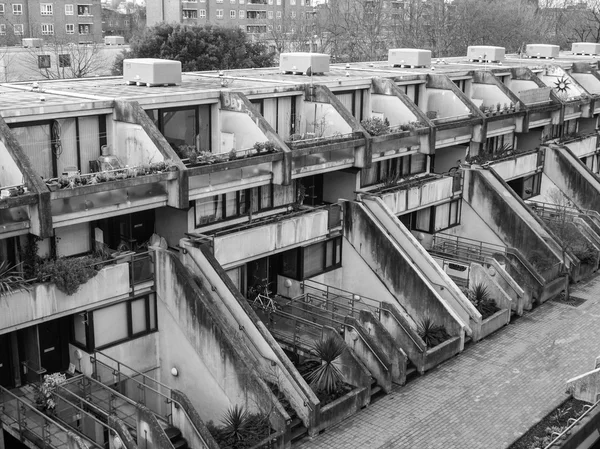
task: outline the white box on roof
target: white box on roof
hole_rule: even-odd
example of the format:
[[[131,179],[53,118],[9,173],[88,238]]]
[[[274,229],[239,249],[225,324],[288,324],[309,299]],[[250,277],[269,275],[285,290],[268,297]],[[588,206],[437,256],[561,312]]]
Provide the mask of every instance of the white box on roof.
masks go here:
[[[558,45],[540,44],[528,44],[526,47],[526,54],[528,57],[541,58],[555,58],[559,56],[559,49],[560,49]]]
[[[467,52],[467,58],[472,61],[476,60],[477,61],[493,62],[498,61],[498,62],[504,60],[505,56],[505,47],[487,46],[469,46]]]
[[[586,42],[581,42],[577,43],[572,43],[572,52],[576,54],[580,54],[599,55],[600,53],[600,44],[596,43]]]
[[[307,73],[308,68],[310,67],[312,73],[324,73],[329,72],[330,57],[328,54],[314,53],[295,52],[291,53],[281,53],[280,58],[280,72]]]
[[[125,44],[125,40],[123,36],[105,36],[104,41],[105,45],[123,45]]]
[[[169,60],[149,58],[139,58],[135,59],[125,59],[123,62],[123,79],[130,84],[134,84],[150,86],[169,85],[181,84],[182,77],[181,72],[181,62]]]
[[[42,39],[38,38],[23,38],[22,41],[22,46],[25,48],[40,48],[42,45]]]
[[[401,48],[396,49],[389,49],[388,56],[388,61],[391,65],[410,66],[422,67],[431,65],[431,51],[421,49]]]

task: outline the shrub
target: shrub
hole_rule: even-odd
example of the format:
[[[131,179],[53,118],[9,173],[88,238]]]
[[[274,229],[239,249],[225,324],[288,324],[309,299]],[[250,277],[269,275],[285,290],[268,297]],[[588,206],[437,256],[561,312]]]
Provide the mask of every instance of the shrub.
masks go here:
[[[542,272],[547,270],[552,267],[555,262],[554,258],[550,257],[543,252],[539,250],[534,250],[529,253],[527,258],[536,270]]]
[[[438,345],[451,338],[451,337],[447,332],[443,325],[436,325],[431,318],[427,317],[419,322],[417,331],[419,336],[420,336],[427,346],[428,348],[432,348]]]
[[[215,426],[211,421],[206,426],[221,449],[243,449],[250,448],[254,446],[264,439],[269,436],[271,428],[267,416],[262,414],[252,414],[248,412],[241,406],[236,405],[226,411],[222,419],[221,426]]]
[[[473,288],[469,290],[468,295],[469,299],[481,314],[483,319],[485,319],[497,312],[499,309],[494,299],[491,298],[488,290],[486,286],[482,283],[476,283]]]
[[[314,390],[323,390],[328,393],[331,393],[337,389],[339,385],[344,382],[344,377],[342,373],[335,363],[340,356],[344,353],[345,349],[344,343],[338,339],[331,337],[318,341],[314,344],[313,351],[321,363],[312,371],[307,374],[306,379]]]
[[[0,264],[0,296],[7,295],[19,290],[29,290],[29,284],[25,280],[23,276],[23,272],[19,270],[19,266],[10,265],[8,261],[2,261]]]
[[[88,256],[76,258],[60,258],[53,260],[47,260],[39,267],[38,279],[41,281],[46,281],[54,283],[58,289],[68,295],[72,295],[78,291],[81,286],[94,277],[95,277],[98,271],[95,265],[102,261],[98,257]]]
[[[372,136],[376,136],[383,135],[389,133],[390,124],[387,118],[383,120],[377,117],[366,119],[361,122],[361,124],[366,131]]]

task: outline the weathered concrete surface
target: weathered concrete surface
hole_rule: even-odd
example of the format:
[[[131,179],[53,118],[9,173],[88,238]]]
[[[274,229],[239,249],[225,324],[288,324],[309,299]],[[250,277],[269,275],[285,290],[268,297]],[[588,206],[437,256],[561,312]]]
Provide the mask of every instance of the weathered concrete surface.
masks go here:
[[[324,434],[300,445],[300,449],[337,448],[351,449],[355,448],[488,449],[505,448],[566,398],[565,389],[567,380],[592,368],[600,346],[600,327],[597,323],[600,315],[600,276],[574,287],[571,294],[587,300],[577,308],[553,301],[543,304],[485,340],[468,346],[465,351],[431,372],[410,382]]]

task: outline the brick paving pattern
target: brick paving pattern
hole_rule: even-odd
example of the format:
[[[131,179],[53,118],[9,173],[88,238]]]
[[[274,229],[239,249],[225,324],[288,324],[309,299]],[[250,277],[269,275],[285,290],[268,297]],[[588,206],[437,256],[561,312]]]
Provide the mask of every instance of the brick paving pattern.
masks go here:
[[[426,374],[411,381],[350,418],[310,440],[306,438],[297,449],[405,448],[410,449],[483,449],[506,448],[533,425],[567,398],[565,391],[566,380],[593,369],[594,360],[600,353],[600,275],[592,279],[571,288],[571,294],[586,300],[583,304],[573,307],[560,302],[550,301],[531,311],[482,341],[468,346],[465,351]]]

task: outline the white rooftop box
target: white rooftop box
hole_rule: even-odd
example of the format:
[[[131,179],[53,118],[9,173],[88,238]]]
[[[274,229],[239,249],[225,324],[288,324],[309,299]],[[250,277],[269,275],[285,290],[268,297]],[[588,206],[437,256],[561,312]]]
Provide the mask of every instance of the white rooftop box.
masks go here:
[[[105,36],[104,41],[105,45],[123,45],[125,44],[125,40],[123,36]]]
[[[181,84],[182,79],[181,70],[181,62],[169,60],[148,58],[139,58],[137,59],[125,59],[123,62],[123,79],[130,84],[153,86],[170,85]]]
[[[22,46],[25,48],[40,48],[42,45],[42,39],[38,38],[23,38],[22,41]]]
[[[499,62],[505,59],[505,47],[487,46],[469,46],[467,52],[467,57],[470,61],[493,62]]]
[[[600,44],[596,43],[586,42],[580,42],[578,43],[572,43],[572,51],[574,54],[595,55],[600,55]]]
[[[389,49],[388,56],[388,61],[391,65],[396,66],[426,67],[431,66],[431,51],[422,49],[401,48],[397,49]]]
[[[526,56],[533,58],[555,58],[559,56],[559,46],[555,45],[543,44],[528,44],[526,47]]]
[[[280,58],[280,71],[286,73],[300,73],[307,74],[308,69],[310,68],[312,73],[325,73],[329,71],[330,56],[326,54],[297,52],[291,53],[281,53]]]

